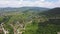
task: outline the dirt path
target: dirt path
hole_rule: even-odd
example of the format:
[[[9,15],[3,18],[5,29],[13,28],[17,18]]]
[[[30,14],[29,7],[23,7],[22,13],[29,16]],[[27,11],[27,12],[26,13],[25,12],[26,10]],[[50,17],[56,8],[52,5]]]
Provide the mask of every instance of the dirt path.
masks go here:
[[[9,32],[5,30],[3,26],[3,23],[1,23],[2,31],[3,29],[4,34],[7,34]]]

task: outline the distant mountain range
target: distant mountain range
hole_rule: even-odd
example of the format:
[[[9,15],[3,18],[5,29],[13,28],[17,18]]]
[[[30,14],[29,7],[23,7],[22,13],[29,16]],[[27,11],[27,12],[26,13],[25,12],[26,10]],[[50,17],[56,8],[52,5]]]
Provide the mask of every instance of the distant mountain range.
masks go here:
[[[37,7],[23,7],[17,8],[8,7],[4,8],[0,8],[0,12],[4,12],[15,11],[24,11],[28,10],[37,11],[44,11],[49,9],[49,8]]]
[[[3,12],[11,12],[15,11],[18,12],[29,11],[34,11],[39,12],[44,11],[42,12],[46,15],[60,15],[60,7],[55,8],[51,9],[42,7],[21,7],[17,8],[8,7],[4,8],[0,8],[0,13]]]

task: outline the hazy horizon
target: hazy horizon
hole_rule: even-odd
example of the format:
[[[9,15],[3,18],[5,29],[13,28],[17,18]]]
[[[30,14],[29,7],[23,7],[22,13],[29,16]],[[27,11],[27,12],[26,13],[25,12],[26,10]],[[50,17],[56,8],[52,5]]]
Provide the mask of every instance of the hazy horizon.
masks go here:
[[[60,0],[0,0],[0,7],[22,7],[26,6],[31,7],[42,7],[51,8],[60,7]]]

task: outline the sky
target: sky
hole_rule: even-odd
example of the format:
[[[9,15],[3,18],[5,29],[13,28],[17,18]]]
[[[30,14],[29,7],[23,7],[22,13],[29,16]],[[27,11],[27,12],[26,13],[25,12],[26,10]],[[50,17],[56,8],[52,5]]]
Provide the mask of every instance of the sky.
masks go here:
[[[44,7],[51,8],[60,7],[60,0],[0,0],[0,7],[20,7],[29,6],[32,7],[30,6],[35,7]]]

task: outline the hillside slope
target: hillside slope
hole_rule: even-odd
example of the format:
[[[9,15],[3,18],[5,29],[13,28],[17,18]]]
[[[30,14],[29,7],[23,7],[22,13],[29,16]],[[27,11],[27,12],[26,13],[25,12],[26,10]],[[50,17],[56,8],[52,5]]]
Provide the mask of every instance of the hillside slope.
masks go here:
[[[60,6],[59,8],[57,7],[58,8],[54,8],[47,11],[42,12],[41,14],[51,17],[56,16],[60,16]]]

